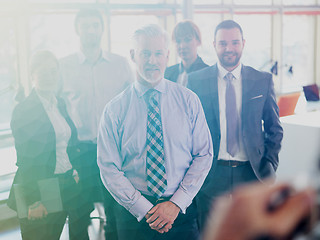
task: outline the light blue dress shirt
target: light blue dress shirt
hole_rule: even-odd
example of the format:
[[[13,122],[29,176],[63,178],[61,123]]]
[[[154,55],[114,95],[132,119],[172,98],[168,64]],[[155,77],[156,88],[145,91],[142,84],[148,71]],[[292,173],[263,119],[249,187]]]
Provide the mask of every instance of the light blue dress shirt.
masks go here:
[[[147,87],[136,81],[124,91],[107,104],[101,119],[98,135],[98,163],[103,183],[115,199],[140,221],[153,206],[142,194],[151,195],[147,188],[146,161],[147,106],[144,95],[148,91]],[[168,186],[163,196],[171,196],[170,200],[180,207],[181,211],[184,213],[201,187],[211,167],[213,156],[212,141],[200,100],[192,91],[176,83],[163,79],[155,88],[159,93],[157,95],[160,105],[164,144],[165,164]]]

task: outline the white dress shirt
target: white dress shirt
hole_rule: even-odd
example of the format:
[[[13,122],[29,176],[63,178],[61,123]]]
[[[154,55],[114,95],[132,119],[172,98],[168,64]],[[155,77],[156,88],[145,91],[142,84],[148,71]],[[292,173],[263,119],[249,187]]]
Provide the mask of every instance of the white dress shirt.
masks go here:
[[[54,173],[59,174],[64,173],[73,168],[72,167],[67,152],[68,143],[70,139],[71,135],[71,131],[70,127],[65,119],[61,114],[57,106],[57,100],[53,94],[49,99],[48,96],[44,96],[43,97],[41,93],[37,92],[40,100],[47,114],[54,129],[56,141],[56,165]]]
[[[94,64],[89,63],[82,52],[77,53],[66,57],[60,60],[60,65],[62,77],[61,94],[66,103],[68,112],[78,131],[78,136],[79,140],[88,140],[96,142],[98,125],[104,108],[108,101],[125,89],[126,86],[133,82],[133,74],[127,61],[124,57],[102,51],[102,54],[99,60]]]
[[[227,151],[227,137],[226,114],[226,108],[225,99],[226,87],[227,83],[224,77],[229,72],[225,69],[218,62],[218,84],[219,106],[220,126],[220,130],[221,136],[219,154],[218,159],[229,160],[246,161],[248,160],[245,152],[242,137],[241,119],[242,97],[242,81],[241,72],[242,64],[241,64],[231,72],[234,77],[232,81],[235,90],[237,110],[238,114],[239,124],[239,138],[240,148],[238,154],[237,152],[233,158]]]
[[[98,162],[103,183],[115,199],[140,221],[153,206],[142,194],[151,195],[147,188],[146,161],[146,140],[148,108],[144,98],[148,88],[136,81],[123,92],[107,104],[101,120],[98,138]],[[183,214],[190,204],[202,185],[211,167],[213,154],[211,137],[199,98],[190,90],[176,83],[164,79],[154,88],[161,94],[158,94],[160,106],[164,145],[165,165],[167,177],[167,189],[163,196],[173,196],[169,199],[181,208]]]

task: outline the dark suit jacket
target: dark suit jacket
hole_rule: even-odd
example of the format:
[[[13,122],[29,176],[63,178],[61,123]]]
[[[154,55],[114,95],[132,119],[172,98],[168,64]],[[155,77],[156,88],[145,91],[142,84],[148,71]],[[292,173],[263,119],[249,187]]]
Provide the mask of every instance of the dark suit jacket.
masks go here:
[[[166,68],[164,78],[165,78],[171,81],[176,82],[180,73],[183,71],[182,63],[180,63]],[[208,67],[208,65],[204,63],[202,59],[198,56],[195,62],[187,69],[186,68],[186,73],[190,73],[204,68]]]
[[[253,169],[258,179],[262,180],[267,177],[275,177],[275,172],[278,166],[278,154],[280,150],[283,134],[283,130],[280,124],[279,117],[279,110],[276,101],[272,77],[269,73],[257,71],[251,67],[243,66],[241,71],[242,77],[242,110],[241,114],[242,122],[242,132],[241,136],[243,140],[245,151]],[[188,87],[198,95],[201,101],[212,136],[214,152],[214,158],[213,169],[218,157],[220,145],[220,128],[218,90],[218,69],[217,64],[188,75]]]
[[[13,136],[15,141],[15,145],[17,156],[17,163],[18,169],[14,179],[13,184],[18,183],[23,185],[23,193],[28,205],[40,200],[40,195],[37,182],[42,179],[54,177],[54,173],[56,164],[56,143],[55,132],[50,120],[36,92],[33,90],[27,98],[15,107],[11,121],[11,127]],[[72,165],[79,156],[80,152],[76,145],[78,145],[76,128],[67,113],[65,104],[62,100],[58,98],[58,107],[63,117],[65,118],[71,129],[72,134],[68,144],[67,152]],[[11,188],[8,202],[8,206],[16,211],[16,203],[13,188]]]

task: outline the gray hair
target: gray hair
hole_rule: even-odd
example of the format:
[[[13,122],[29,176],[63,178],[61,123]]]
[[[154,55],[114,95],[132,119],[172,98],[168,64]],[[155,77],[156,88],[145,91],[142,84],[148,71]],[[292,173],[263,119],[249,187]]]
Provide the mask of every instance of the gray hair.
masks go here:
[[[146,25],[140,28],[135,31],[132,38],[133,42],[133,47],[135,48],[139,42],[141,37],[143,36],[146,37],[163,37],[165,41],[166,50],[167,49],[169,48],[169,44],[170,42],[168,33],[162,28],[158,25],[154,24],[148,24],[150,25]]]

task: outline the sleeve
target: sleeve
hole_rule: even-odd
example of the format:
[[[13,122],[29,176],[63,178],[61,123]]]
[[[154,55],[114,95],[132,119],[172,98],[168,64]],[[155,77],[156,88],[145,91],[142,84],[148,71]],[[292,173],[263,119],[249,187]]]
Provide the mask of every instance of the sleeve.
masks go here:
[[[117,202],[128,210],[132,215],[136,217],[138,221],[141,221],[146,214],[153,206],[132,184],[126,177],[124,173],[121,169],[123,160],[120,154],[120,143],[117,125],[114,120],[115,118],[106,108],[100,122],[100,126],[98,134],[97,146],[98,156],[98,164],[102,181],[104,185]]]
[[[264,107],[263,112],[264,135],[265,139],[264,143],[265,151],[263,156],[266,160],[270,162],[275,170],[277,169],[279,160],[278,155],[281,148],[281,143],[283,136],[283,130],[280,122],[279,115],[279,109],[277,105],[273,82],[271,74],[269,76],[269,81],[268,85],[269,85],[267,97]]]
[[[190,109],[190,118],[193,127],[192,132],[192,138],[193,142],[192,151],[192,160],[191,164],[184,177],[179,187],[175,193],[170,200],[180,207],[181,211],[185,213],[187,208],[192,202],[193,199],[200,189],[205,179],[208,174],[212,164],[213,158],[213,149],[211,136],[205,117],[204,112],[199,99],[194,93],[189,105]]]
[[[32,132],[33,126],[30,126],[29,121],[24,117],[24,111],[19,104],[13,112],[11,121],[11,125],[12,133],[14,138],[17,157],[17,162],[16,164],[18,168],[15,179],[16,183],[21,185],[21,188],[23,197],[26,201],[27,205],[30,205],[35,202],[40,200],[40,194],[37,185],[38,176],[37,171],[42,166],[36,166],[35,163],[37,156],[41,156],[41,152],[37,145],[38,144]]]

